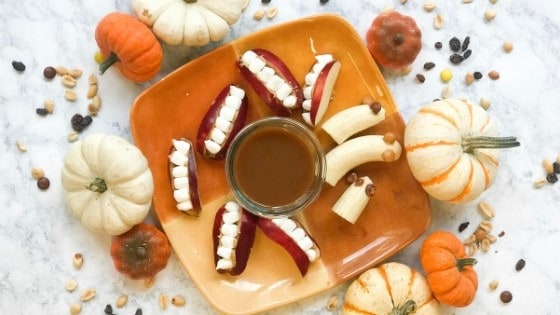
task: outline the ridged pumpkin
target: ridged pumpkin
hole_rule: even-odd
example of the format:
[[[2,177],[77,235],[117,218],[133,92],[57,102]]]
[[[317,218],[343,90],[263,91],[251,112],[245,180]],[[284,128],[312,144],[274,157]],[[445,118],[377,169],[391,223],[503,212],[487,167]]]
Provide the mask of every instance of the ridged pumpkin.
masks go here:
[[[428,283],[432,291],[439,302],[456,307],[463,307],[469,305],[474,299],[478,286],[478,278],[473,266],[476,262],[476,259],[468,257],[464,245],[453,233],[445,231],[436,231],[429,235],[423,242],[420,251],[420,257],[422,266],[425,272]]]
[[[497,137],[497,128],[484,109],[465,100],[447,99],[432,102],[418,111],[410,120],[405,128],[404,145],[408,163],[412,173],[426,191],[432,196],[438,199],[458,203],[468,202],[476,198],[491,186],[494,181],[499,163],[499,149],[518,146],[519,142],[513,137]]]
[[[425,278],[425,277],[418,272],[403,264],[395,262],[390,262],[375,268],[370,269],[361,274],[348,288],[345,296],[342,314],[347,315],[383,314],[406,315],[410,314],[419,315],[437,315],[441,313],[439,302],[434,298]]]
[[[102,54],[106,59],[100,66],[100,72],[104,73],[109,67],[113,66],[118,68],[126,78],[138,82],[144,82],[149,80],[155,76],[159,71],[161,67],[163,56],[163,52],[160,44],[150,29],[136,18],[130,15],[118,12],[114,12],[107,15],[101,19],[96,28],[95,33],[95,38]]]

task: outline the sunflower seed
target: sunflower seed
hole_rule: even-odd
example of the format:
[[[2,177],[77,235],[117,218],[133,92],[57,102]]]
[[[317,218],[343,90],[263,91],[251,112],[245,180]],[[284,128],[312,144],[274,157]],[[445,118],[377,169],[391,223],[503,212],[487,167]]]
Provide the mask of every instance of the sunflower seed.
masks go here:
[[[75,279],[69,279],[65,284],[65,289],[69,292],[73,292],[76,288],[78,284],[77,280]]]
[[[178,295],[176,295],[171,298],[171,303],[176,306],[182,306],[186,304],[185,300],[182,296]]]
[[[88,301],[94,298],[96,294],[96,290],[94,289],[87,289],[81,293],[80,296],[80,300],[86,302],[84,301]]]
[[[73,257],[73,265],[78,269],[80,269],[82,267],[83,263],[83,255],[79,253],[75,253]]]
[[[257,10],[253,15],[253,19],[257,20],[257,21],[261,20],[264,16],[265,14],[265,10]]]
[[[273,18],[277,15],[278,12],[278,8],[276,7],[272,7],[274,8],[271,8],[267,10],[266,11],[266,15],[268,19],[272,19]]]
[[[424,10],[428,12],[431,12],[436,7],[436,3],[433,1],[426,1],[423,5]]]
[[[94,84],[92,85],[90,85],[87,92],[87,98],[90,99],[97,95],[98,91],[98,85]]]
[[[126,295],[122,295],[118,297],[115,304],[117,308],[121,308],[125,306],[128,300],[128,296]]]
[[[21,152],[25,152],[27,151],[27,147],[26,146],[21,139],[16,139],[16,145],[19,151]]]
[[[164,310],[165,309],[167,308],[169,302],[169,298],[168,297],[165,293],[161,293],[159,296],[159,304],[160,308]]]
[[[492,206],[486,202],[482,201],[484,202],[480,202],[478,205],[479,214],[485,219],[489,220],[493,218],[495,216],[495,212]]]
[[[72,315],[76,315],[81,313],[82,308],[81,304],[75,303],[77,304],[72,304],[70,307],[70,314]]]
[[[44,170],[41,168],[37,167],[33,167],[31,171],[32,178],[36,179],[37,180],[45,176]]]
[[[434,27],[437,29],[441,29],[443,27],[444,21],[443,17],[439,14],[437,14],[434,19]]]

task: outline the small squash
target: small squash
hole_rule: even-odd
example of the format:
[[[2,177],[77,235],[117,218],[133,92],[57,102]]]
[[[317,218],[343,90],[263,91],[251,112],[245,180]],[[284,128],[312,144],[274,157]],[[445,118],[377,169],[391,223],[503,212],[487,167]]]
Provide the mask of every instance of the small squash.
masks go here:
[[[106,58],[100,65],[100,73],[103,74],[107,69],[113,65],[118,68],[126,78],[138,82],[144,82],[149,80],[155,76],[159,71],[161,67],[163,56],[163,52],[160,44],[150,29],[136,18],[130,15],[118,12],[114,12],[107,15],[101,19],[96,28],[95,33],[95,38],[102,54]]]
[[[429,235],[423,242],[420,251],[421,264],[426,274],[427,281],[432,291],[439,302],[456,307],[463,307],[469,305],[474,299],[478,286],[478,280],[476,272],[472,267],[477,261],[473,258],[468,257],[464,245],[453,233],[445,231],[436,231]]]
[[[171,253],[171,249],[166,235],[153,225],[150,224],[140,223],[125,233],[115,237],[112,242],[110,252],[115,267],[118,272],[134,280],[152,278],[159,272],[165,268],[169,259]]]
[[[342,314],[347,315],[378,314],[409,315],[437,315],[441,313],[439,302],[434,298],[426,281],[425,277],[418,272],[403,264],[395,262],[390,262],[375,268],[370,269],[361,274],[349,287],[346,293],[342,310]]]
[[[422,46],[421,37],[421,32],[413,18],[408,16],[403,15],[395,11],[390,11],[381,14],[375,18],[366,33],[366,41],[368,49],[375,61],[381,66],[395,69],[399,69],[411,64],[416,58],[420,51]]]
[[[74,217],[79,218],[85,227],[93,231],[104,231],[112,235],[122,234],[143,220],[149,212],[154,188],[152,174],[148,167],[147,161],[138,148],[122,138],[114,135],[94,134],[74,143],[65,156],[61,176],[67,207]]]
[[[408,163],[412,173],[426,191],[432,196],[438,199],[458,203],[468,202],[476,198],[489,188],[494,181],[499,163],[499,149],[521,145],[514,137],[497,137],[497,131],[495,125],[484,109],[465,100],[446,99],[432,102],[418,111],[409,121],[405,129],[404,140],[404,145]]]
[[[230,25],[234,24],[240,17],[244,3],[244,0],[131,0],[132,9],[139,19],[152,29],[156,36],[165,42],[171,45],[203,46],[213,41],[220,41],[229,33]]]

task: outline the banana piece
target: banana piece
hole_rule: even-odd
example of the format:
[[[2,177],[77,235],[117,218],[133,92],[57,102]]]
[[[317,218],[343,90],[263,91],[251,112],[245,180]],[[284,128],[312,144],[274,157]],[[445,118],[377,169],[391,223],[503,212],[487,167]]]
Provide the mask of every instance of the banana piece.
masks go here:
[[[326,162],[327,168],[325,180],[330,186],[335,186],[341,177],[342,177],[352,169],[362,164],[369,162],[381,161],[390,162],[397,160],[400,156],[402,151],[402,146],[395,138],[394,134],[390,133],[383,135],[367,135],[354,138],[340,144],[326,154]]]
[[[348,187],[335,203],[331,210],[344,219],[352,224],[354,224],[365,208],[371,197],[374,193],[373,181],[367,176],[364,176],[359,178],[348,186]]]
[[[332,116],[322,124],[322,129],[331,136],[336,143],[340,144],[353,135],[377,124],[384,120],[386,116],[386,110],[378,103],[371,104],[365,104],[353,106],[339,112]]]

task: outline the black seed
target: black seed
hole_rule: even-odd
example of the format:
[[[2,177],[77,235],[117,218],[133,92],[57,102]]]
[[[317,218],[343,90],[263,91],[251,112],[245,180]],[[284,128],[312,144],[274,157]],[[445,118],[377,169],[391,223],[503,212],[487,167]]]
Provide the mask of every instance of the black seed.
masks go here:
[[[501,231],[498,235],[498,237],[503,237],[505,235],[505,231]]]
[[[80,124],[84,127],[85,127],[89,126],[92,122],[92,117],[88,115],[86,115],[85,117],[84,115],[82,122]]]
[[[43,108],[36,108],[36,113],[39,115],[44,116],[48,114],[48,113],[47,109]]]
[[[453,54],[450,56],[450,60],[453,64],[457,64],[461,63],[464,59],[464,57],[458,54]]]
[[[450,47],[452,51],[457,52],[461,49],[461,44],[460,40],[456,37],[453,37],[449,42]]]
[[[45,177],[42,177],[37,180],[37,185],[39,189],[44,190],[48,189],[50,187],[50,183],[49,179]]]
[[[554,173],[550,173],[552,174],[547,174],[546,179],[549,183],[553,184],[557,182],[558,180],[558,178],[556,174]]]
[[[428,63],[425,63],[423,67],[425,68],[423,69],[429,70],[435,67],[435,63],[431,62],[426,62]]]
[[[15,70],[19,72],[23,72],[26,68],[25,64],[23,62],[17,61],[12,61],[12,66]]]
[[[141,308],[138,308],[135,313],[135,315],[142,315],[143,313]]]
[[[50,79],[54,78],[56,75],[56,69],[54,67],[50,66],[49,66],[44,69],[43,74],[45,78]]]
[[[330,1],[328,0],[320,0],[321,5],[322,4],[325,4]]]
[[[470,222],[466,221],[468,222],[464,222],[459,225],[458,231],[461,232],[462,232],[469,226]]]
[[[113,309],[111,305],[109,304],[108,304],[105,306],[104,313],[108,315],[112,315],[113,313]]]
[[[421,83],[424,83],[425,81],[425,76],[421,74],[417,74],[416,76],[417,80]]]
[[[519,259],[518,262],[517,262],[515,267],[516,271],[518,271],[522,270],[525,266],[526,263],[524,259]]]
[[[463,58],[466,59],[470,57],[472,53],[472,50],[469,49],[465,51],[463,55]]]
[[[72,116],[71,120],[71,124],[73,125],[77,125],[81,124],[84,118],[81,114],[76,114]]]
[[[272,1],[270,0],[261,0],[261,3],[266,3],[264,4],[269,3]]]
[[[470,43],[470,37],[468,36],[466,36],[463,42],[461,47],[461,51],[466,51]]]
[[[435,48],[439,50],[440,49],[442,48],[442,43],[438,41],[439,42],[435,42],[435,45],[434,43]]]
[[[512,301],[512,293],[509,291],[503,291],[500,295],[500,300],[504,303],[508,303]]]
[[[436,102],[441,101],[441,99],[437,98],[436,98],[431,101]]]
[[[475,73],[474,71],[474,75],[473,73],[475,79],[478,80],[482,78],[483,76],[483,74],[481,72],[477,71]]]
[[[560,163],[556,161],[556,162],[553,163],[553,167],[554,173],[559,174],[560,174]]]

